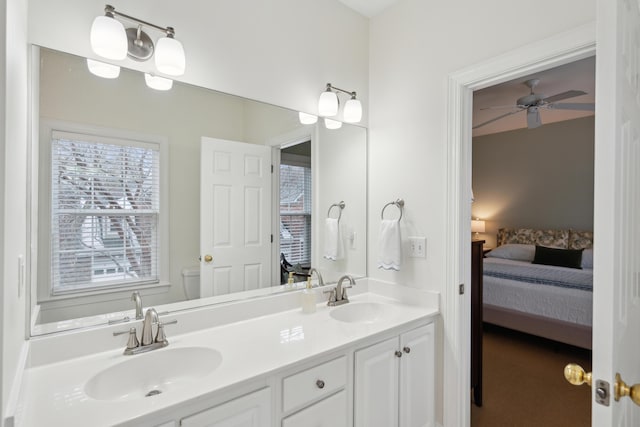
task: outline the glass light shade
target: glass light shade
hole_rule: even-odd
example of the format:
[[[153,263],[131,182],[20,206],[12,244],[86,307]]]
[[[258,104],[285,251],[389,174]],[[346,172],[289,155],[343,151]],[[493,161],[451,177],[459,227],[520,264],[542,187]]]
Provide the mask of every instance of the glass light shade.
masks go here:
[[[325,127],[328,129],[338,129],[342,127],[342,122],[326,118],[324,118]]]
[[[471,231],[475,233],[484,233],[485,231],[485,221],[483,220],[472,220],[471,223]]]
[[[148,73],[145,73],[145,81],[148,87],[157,90],[164,91],[172,89],[173,80],[157,76],[152,75]]]
[[[106,16],[99,16],[94,19],[91,29],[90,40],[93,51],[98,55],[105,58],[115,60],[122,60],[126,58],[128,49],[128,45],[126,33],[123,24],[113,18]]]
[[[299,112],[299,120],[301,124],[307,125],[314,124],[317,122],[318,118],[317,116],[302,112]]]
[[[156,67],[161,73],[176,76],[184,74],[186,64],[184,49],[182,43],[175,39],[170,37],[163,37],[157,40],[154,54]]]
[[[115,65],[109,64],[103,62],[97,61],[91,59],[87,59],[87,65],[90,72],[95,75],[103,78],[112,79],[119,77],[120,71],[120,67]]]
[[[339,106],[337,94],[331,91],[324,91],[320,96],[318,104],[318,112],[320,116],[335,116],[338,112],[338,108]]]
[[[343,118],[345,122],[350,123],[356,123],[361,121],[362,115],[362,106],[360,101],[354,98],[347,101],[344,107],[343,114]]]

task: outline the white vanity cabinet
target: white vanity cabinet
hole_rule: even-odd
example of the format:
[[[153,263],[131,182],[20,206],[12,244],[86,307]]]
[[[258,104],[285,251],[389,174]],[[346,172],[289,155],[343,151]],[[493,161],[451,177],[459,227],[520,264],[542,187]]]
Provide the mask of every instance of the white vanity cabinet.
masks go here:
[[[355,427],[402,427],[431,426],[435,424],[434,404],[435,399],[434,390],[434,324],[430,324],[405,332],[400,335],[355,351],[354,422]]]
[[[267,387],[262,389],[232,400],[181,419],[179,425],[182,427],[262,427],[271,425],[271,395],[270,388]]]

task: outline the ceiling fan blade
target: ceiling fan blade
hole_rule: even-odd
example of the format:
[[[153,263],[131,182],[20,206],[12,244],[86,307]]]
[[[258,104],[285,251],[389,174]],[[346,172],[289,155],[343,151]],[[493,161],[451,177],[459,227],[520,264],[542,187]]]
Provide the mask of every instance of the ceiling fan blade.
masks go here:
[[[527,111],[527,125],[529,129],[537,128],[538,127],[542,125],[542,123],[540,117],[539,109],[534,107],[535,108],[529,108]]]
[[[559,104],[549,104],[547,107],[550,109],[571,110],[590,111],[595,111],[595,103],[563,103]]]
[[[509,109],[517,108],[517,106],[513,104],[509,104],[511,105],[507,105],[493,106],[480,108],[479,110],[487,110],[496,109],[500,109],[511,108]]]
[[[566,99],[575,97],[586,94],[586,92],[578,90],[570,90],[565,92],[564,92],[553,95],[543,99],[544,102],[550,103]]]
[[[499,116],[487,121],[472,127],[472,129],[476,129],[478,128],[494,122],[503,118],[511,115],[516,114],[525,110],[517,110],[519,111],[510,112]]]

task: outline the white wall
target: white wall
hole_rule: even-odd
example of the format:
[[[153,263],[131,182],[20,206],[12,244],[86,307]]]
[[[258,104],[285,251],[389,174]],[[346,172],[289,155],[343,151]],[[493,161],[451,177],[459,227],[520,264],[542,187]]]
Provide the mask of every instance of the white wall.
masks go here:
[[[2,414],[6,413],[11,396],[10,392],[19,371],[20,357],[25,335],[25,286],[19,291],[19,276],[18,257],[27,255],[26,234],[26,187],[28,108],[28,79],[26,39],[27,4],[21,0],[8,0],[2,3],[0,17],[2,24],[2,62],[0,66],[0,76],[3,85],[0,91],[3,104],[0,108],[0,139],[1,164],[0,175],[0,219],[0,236],[2,240],[0,267],[2,286],[0,290],[2,308],[1,329],[1,355],[2,364],[0,376],[2,380]]]
[[[595,1],[573,0],[542,0],[533,5],[507,0],[489,0],[480,2],[472,0],[444,1],[403,0],[370,20],[370,70],[369,253],[369,277],[394,281],[403,285],[443,292],[446,286],[458,286],[454,283],[445,283],[446,207],[447,159],[447,79],[449,74],[523,45],[579,26],[595,20]],[[427,237],[427,259],[405,259],[402,270],[396,273],[374,269],[380,210],[385,203],[399,197],[404,198],[406,203],[402,229],[405,241],[408,235],[422,235]],[[454,363],[456,356],[444,330],[441,354],[445,361]],[[442,304],[443,317],[452,316],[447,304]],[[440,397],[445,388],[440,377]],[[441,359],[438,372],[442,372],[444,363]],[[444,395],[444,399],[454,399],[458,397]],[[438,405],[442,412],[443,404],[441,400]]]
[[[485,247],[496,247],[496,232],[501,227],[553,229],[593,230],[594,152],[594,116],[549,124],[534,129],[522,129],[477,137],[473,139],[473,171],[472,182],[475,200],[472,206],[472,216],[485,220],[486,232],[480,233],[478,237],[486,240]]]
[[[156,24],[174,26],[177,37],[185,47],[187,62],[186,73],[180,80],[225,92],[312,113],[317,112],[317,100],[327,81],[347,90],[355,90],[366,106],[368,87],[368,20],[335,0],[221,0],[211,1],[189,0],[176,1],[172,0],[137,1],[116,0],[109,3],[120,11]],[[105,2],[101,0],[30,0],[29,15],[29,41],[36,44],[97,59],[90,49],[89,34],[93,19],[103,13]],[[153,61],[142,63],[126,60],[126,67],[143,70],[153,67]],[[149,34],[155,39],[160,33],[153,31]]]

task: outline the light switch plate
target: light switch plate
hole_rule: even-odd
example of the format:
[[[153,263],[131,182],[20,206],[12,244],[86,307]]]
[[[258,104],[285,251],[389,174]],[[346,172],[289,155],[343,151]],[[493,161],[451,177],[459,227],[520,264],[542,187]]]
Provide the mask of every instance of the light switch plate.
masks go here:
[[[426,237],[422,237],[410,236],[409,239],[410,248],[409,252],[409,256],[415,258],[426,258]]]

